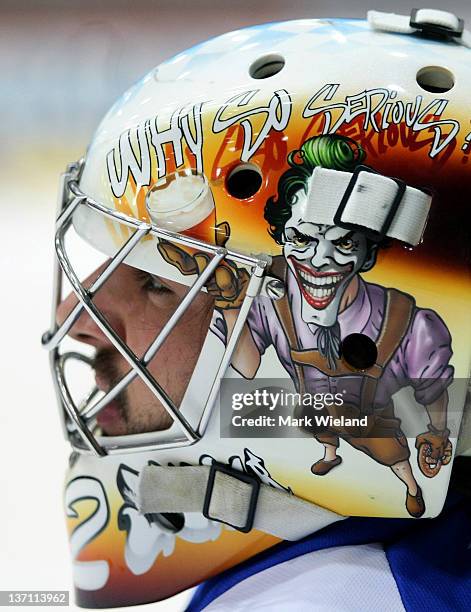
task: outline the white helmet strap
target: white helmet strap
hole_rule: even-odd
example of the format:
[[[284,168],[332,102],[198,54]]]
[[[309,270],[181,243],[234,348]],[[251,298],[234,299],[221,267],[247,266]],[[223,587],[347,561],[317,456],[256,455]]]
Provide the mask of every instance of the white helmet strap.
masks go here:
[[[463,20],[451,13],[444,11],[424,8],[412,11],[410,16],[387,13],[376,11],[368,11],[367,15],[368,23],[372,29],[388,32],[407,34],[414,34],[422,31],[431,34],[436,34],[442,37],[453,38],[457,43],[469,48],[471,48],[471,32],[465,30]]]
[[[141,514],[200,512],[210,520],[223,523],[243,532],[247,532],[253,529],[287,540],[295,541],[346,517],[295,496],[292,492],[280,489],[262,482],[257,478],[226,465],[213,462],[211,466],[206,465],[192,466],[164,466],[150,464],[143,468],[140,477],[138,494],[136,502]],[[459,439],[457,443],[457,454],[470,455],[471,427],[471,407],[468,405],[464,412]]]
[[[359,165],[353,173],[316,167],[311,177],[308,189],[306,208],[303,212],[303,221],[326,225],[335,225],[371,234],[377,238],[391,237],[411,245],[416,246],[421,240],[431,205],[431,196],[423,191],[406,185],[403,181],[382,175],[368,167]]]
[[[140,514],[202,512],[208,519],[224,523],[240,531],[245,532],[255,529],[286,540],[295,541],[346,517],[340,515],[295,496],[291,493],[261,482],[255,477],[218,463],[214,463],[210,466],[160,466],[152,464],[147,466],[142,470],[139,485],[138,504]]]

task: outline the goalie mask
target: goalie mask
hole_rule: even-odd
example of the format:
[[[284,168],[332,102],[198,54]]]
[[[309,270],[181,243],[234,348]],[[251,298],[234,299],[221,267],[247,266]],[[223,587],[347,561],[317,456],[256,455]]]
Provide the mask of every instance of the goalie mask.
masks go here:
[[[440,11],[420,10],[409,17],[370,12],[367,20],[304,20],[251,27],[200,44],[159,66],[115,103],[100,125],[84,160],[70,165],[63,178],[57,224],[53,323],[42,343],[48,348],[65,433],[73,447],[65,495],[78,605],[89,607],[112,607],[161,600],[239,563],[285,539],[296,540],[347,516],[421,518],[439,515],[445,499],[454,456],[468,452],[464,412],[471,357],[469,211],[471,137],[469,131],[470,37],[457,17]],[[70,248],[71,235],[106,258],[90,276],[81,273],[85,250]],[[76,368],[90,369],[91,392],[79,395]],[[63,302],[64,278],[75,295]]]

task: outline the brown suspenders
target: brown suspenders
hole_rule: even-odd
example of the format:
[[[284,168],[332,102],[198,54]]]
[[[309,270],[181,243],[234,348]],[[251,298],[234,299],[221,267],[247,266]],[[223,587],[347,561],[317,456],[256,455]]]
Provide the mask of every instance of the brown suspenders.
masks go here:
[[[412,317],[415,302],[413,298],[393,288],[389,288],[386,292],[386,301],[381,330],[378,339],[376,343],[378,352],[377,360],[375,366],[380,370],[373,376],[365,376],[363,381],[361,393],[361,409],[364,414],[372,412],[378,383],[379,379],[396,351],[399,347],[409,327]]]
[[[334,371],[329,367],[326,359],[316,350],[304,350],[300,349],[293,318],[287,295],[273,303],[281,326],[287,338],[291,351],[291,355],[298,382],[298,393],[305,393],[304,366],[315,367],[328,376],[351,376],[356,374],[363,377],[361,393],[361,408],[363,415],[372,412],[378,381],[387,365],[402,341],[410,324],[415,303],[413,298],[395,289],[389,288],[386,292],[385,306],[382,325],[378,339],[376,343],[378,352],[376,363],[366,371],[358,374],[346,365],[342,360],[337,363],[337,367]]]

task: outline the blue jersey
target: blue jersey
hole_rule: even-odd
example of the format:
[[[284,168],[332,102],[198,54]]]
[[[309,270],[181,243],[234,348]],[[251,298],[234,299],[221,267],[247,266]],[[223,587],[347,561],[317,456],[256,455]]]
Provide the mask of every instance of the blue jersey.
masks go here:
[[[434,519],[415,520],[411,519],[352,518],[336,523],[297,542],[284,542],[200,585],[187,608],[187,612],[235,610],[287,610],[366,611],[452,612],[471,611],[471,503],[454,493],[449,496],[442,514]]]

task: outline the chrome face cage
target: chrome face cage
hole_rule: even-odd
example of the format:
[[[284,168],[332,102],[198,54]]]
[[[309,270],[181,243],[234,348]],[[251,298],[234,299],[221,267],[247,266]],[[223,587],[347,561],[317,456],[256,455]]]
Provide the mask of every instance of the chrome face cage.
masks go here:
[[[208,424],[218,393],[221,379],[230,363],[231,358],[254,298],[259,294],[263,287],[265,274],[269,261],[268,256],[252,257],[238,253],[163,229],[113,210],[85,195],[78,186],[84,163],[82,160],[69,165],[61,180],[55,236],[55,252],[52,310],[50,330],[43,335],[42,344],[49,352],[51,370],[65,435],[75,450],[102,456],[109,454],[191,445],[201,439]],[[241,264],[248,268],[250,279],[234,328],[227,344],[196,427],[191,425],[158,382],[146,368],[197,295],[223,260]],[[116,333],[93,302],[94,295],[143,238],[148,235],[164,239],[174,243],[198,249],[212,257],[207,266],[190,287],[178,307],[149,346],[140,359]],[[149,442],[147,437],[142,442],[136,441],[142,434],[118,436],[122,441],[113,438],[113,444],[109,446],[102,445],[93,431],[96,415],[128,385],[136,378],[140,378],[154,394],[175,422],[179,424],[182,435],[168,441]],[[128,372],[97,401],[100,391],[96,387],[76,406],[66,380],[65,367],[69,360],[78,360],[91,366],[91,359],[77,352],[60,353],[59,346],[84,309],[130,366]],[[86,289],[76,275],[65,248],[65,235],[71,226],[73,214],[79,206],[86,206],[113,221],[119,222],[131,229],[131,235],[111,259],[90,287]],[[59,328],[56,322],[56,311],[61,301],[63,273],[68,280],[79,301]]]

